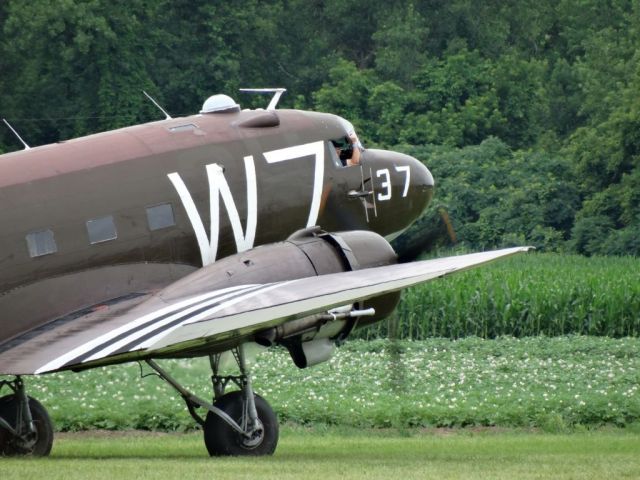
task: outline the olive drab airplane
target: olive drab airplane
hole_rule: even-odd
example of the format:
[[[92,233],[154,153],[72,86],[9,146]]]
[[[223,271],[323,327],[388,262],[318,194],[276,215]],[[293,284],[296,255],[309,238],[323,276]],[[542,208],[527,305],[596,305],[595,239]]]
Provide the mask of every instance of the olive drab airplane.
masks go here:
[[[227,95],[210,96],[199,115],[158,121],[35,148],[0,155],[0,376],[0,455],[49,455],[54,429],[43,405],[27,395],[23,376],[70,370],[76,371],[128,362],[144,362],[182,395],[193,418],[203,427],[205,444],[210,455],[257,455],[274,453],[278,439],[278,420],[267,402],[253,392],[246,356],[248,344],[285,346],[297,367],[304,368],[328,360],[335,346],[355,329],[383,319],[395,309],[401,289],[527,249],[519,248],[400,264],[388,241],[401,233],[425,210],[433,194],[434,179],[422,162],[401,153],[362,148],[350,123],[336,115],[275,108],[283,89],[263,89],[275,94],[267,109],[243,110]],[[213,401],[196,397],[160,366],[161,359],[208,356],[212,367]],[[222,353],[231,352],[238,366],[238,376],[223,376],[219,368]]]

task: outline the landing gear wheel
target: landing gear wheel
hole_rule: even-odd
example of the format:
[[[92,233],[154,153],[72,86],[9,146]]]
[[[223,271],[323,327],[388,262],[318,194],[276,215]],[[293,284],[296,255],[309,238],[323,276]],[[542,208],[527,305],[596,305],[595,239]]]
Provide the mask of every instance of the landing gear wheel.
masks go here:
[[[273,410],[262,397],[255,395],[255,405],[258,416],[260,429],[256,432],[252,438],[246,438],[237,432],[216,414],[209,412],[204,425],[204,439],[207,450],[211,456],[256,456],[273,454],[276,448],[279,436],[279,430],[277,418]],[[244,409],[241,391],[234,391],[223,396],[213,404],[226,413],[240,425],[244,425],[243,413]]]
[[[23,425],[19,428],[17,424],[17,420],[19,408],[19,398],[15,395],[8,395],[0,398],[0,416],[5,420],[14,428],[24,433],[23,437],[17,437],[4,428],[0,427],[0,456],[18,456],[22,455],[45,456],[49,455],[52,447],[53,439],[53,426],[45,408],[36,400],[29,397],[29,407],[36,431],[30,435],[27,425]]]

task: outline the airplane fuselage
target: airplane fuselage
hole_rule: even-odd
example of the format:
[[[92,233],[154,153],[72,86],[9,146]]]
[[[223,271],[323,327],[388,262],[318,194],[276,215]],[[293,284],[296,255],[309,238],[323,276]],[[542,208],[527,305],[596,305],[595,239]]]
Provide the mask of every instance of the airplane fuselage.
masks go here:
[[[343,167],[330,141],[345,135],[342,125],[334,115],[287,110],[198,115],[135,126],[0,156],[0,343],[56,317],[136,290],[156,290],[219,258],[260,245],[284,240],[297,229],[318,224],[328,231],[371,230],[389,237],[405,228],[423,211],[431,196],[433,180],[425,166],[409,156],[378,150],[365,150],[360,166]]]
[[[362,148],[351,123],[334,115],[291,110],[271,110],[285,89],[259,89],[275,93],[267,110],[241,110],[234,100],[223,94],[207,98],[199,115],[144,124],[0,156],[0,389],[9,391],[0,395],[0,455],[49,455],[53,440],[53,426],[44,406],[27,394],[22,375],[82,370],[136,361],[144,363],[181,394],[193,419],[203,427],[205,444],[210,455],[271,455],[278,442],[278,418],[267,402],[254,392],[246,359],[247,343],[286,347],[295,365],[303,369],[329,360],[336,346],[354,330],[388,317],[399,302],[402,289],[522,251],[527,247],[401,264],[388,240],[402,233],[423,211],[433,195],[433,178],[422,162],[401,153]],[[160,366],[158,359],[208,356],[212,372],[213,402],[195,396]],[[231,377],[220,371],[221,354],[232,351],[240,373]]]

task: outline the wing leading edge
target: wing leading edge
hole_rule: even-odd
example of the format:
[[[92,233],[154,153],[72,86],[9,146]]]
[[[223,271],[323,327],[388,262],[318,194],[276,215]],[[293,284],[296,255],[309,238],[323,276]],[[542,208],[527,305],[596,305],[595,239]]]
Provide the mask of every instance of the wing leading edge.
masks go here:
[[[245,285],[181,296],[179,291],[187,282],[182,281],[172,285],[116,318],[110,317],[100,324],[101,330],[88,341],[86,333],[69,349],[70,335],[65,335],[65,350],[57,349],[55,345],[48,345],[46,358],[40,351],[36,362],[27,355],[20,355],[21,349],[25,354],[34,350],[28,338],[7,352],[0,353],[0,372],[8,374],[17,373],[43,373],[72,368],[83,368],[163,355],[172,352],[178,356],[181,349],[226,342],[253,334],[267,328],[346,304],[384,294],[487,263],[500,258],[526,251],[531,247],[518,247],[507,249],[324,275],[260,285]],[[11,352],[14,365],[6,365],[4,355]],[[168,304],[163,298],[172,298]],[[107,328],[110,321],[114,328]]]

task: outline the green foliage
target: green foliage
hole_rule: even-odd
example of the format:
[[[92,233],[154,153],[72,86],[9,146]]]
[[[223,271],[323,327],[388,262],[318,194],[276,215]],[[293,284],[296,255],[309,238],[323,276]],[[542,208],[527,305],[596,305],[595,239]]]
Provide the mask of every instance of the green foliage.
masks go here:
[[[602,239],[606,238],[614,232],[614,224],[608,217],[600,215],[583,218],[578,220],[572,230],[571,243],[573,250],[579,253],[587,255],[592,255],[602,253]]]
[[[469,336],[492,338],[507,335],[520,337],[543,335],[551,336],[571,334],[598,335],[613,337],[636,336],[640,335],[640,260],[629,257],[623,258],[585,257],[550,254],[528,253],[492,265],[458,274],[406,290],[395,313],[398,326],[394,336],[406,339],[424,339],[430,337],[459,338]],[[362,338],[379,338],[388,336],[387,325],[383,322],[357,333]]]
[[[321,111],[336,112],[349,119],[358,128],[364,132],[370,131],[366,128],[371,122],[367,114],[367,103],[370,93],[376,84],[370,72],[358,69],[352,62],[341,60],[329,71],[329,79],[330,85],[314,93],[314,98],[317,109]],[[365,133],[364,139],[368,138]]]
[[[395,147],[422,160],[428,165],[436,179],[436,198],[431,212],[443,208],[447,211],[459,242],[472,248],[485,248],[512,245],[517,238],[517,243],[529,243],[542,250],[561,250],[565,239],[569,236],[575,215],[580,203],[578,189],[573,183],[570,166],[564,158],[542,153],[514,152],[503,142],[496,138],[489,138],[477,146],[460,149],[425,148],[406,146]],[[419,222],[407,231],[406,236],[432,235],[431,229],[440,227]],[[395,245],[401,248],[402,238]]]
[[[34,123],[23,124],[16,122],[19,129],[30,128],[26,139],[33,144],[32,138],[46,142],[126,125],[149,118],[147,106],[143,99],[132,93],[148,86],[150,82],[144,59],[150,53],[148,43],[141,31],[147,15],[152,16],[155,12],[142,0],[124,3],[107,4],[97,1],[77,3],[69,0],[56,0],[52,2],[9,2],[7,19],[2,28],[6,67],[13,75],[10,79],[11,95],[2,97],[4,114],[9,117],[34,116]]]
[[[603,253],[607,255],[633,255],[637,257],[640,256],[640,221],[636,225],[630,226],[610,233],[606,238],[603,249]]]
[[[409,99],[409,111],[406,121],[407,126],[401,134],[401,141],[411,144],[435,143],[459,146],[478,143],[506,122],[498,107],[498,100],[492,80],[493,70],[491,62],[484,60],[478,53],[464,50],[440,60],[431,60],[417,72],[414,80],[416,87]]]
[[[145,88],[175,116],[195,112],[209,95],[219,92],[233,94],[238,87],[285,86],[289,91],[281,106],[329,111],[350,119],[367,145],[385,147],[406,144],[408,150],[433,153],[435,158],[421,157],[434,170],[439,187],[435,205],[450,207],[449,215],[464,243],[477,248],[526,240],[552,250],[571,249],[586,253],[638,254],[635,239],[640,216],[640,96],[640,10],[634,2],[578,0],[527,2],[393,2],[350,0],[315,2],[292,0],[211,2],[207,0],[112,1],[98,0],[8,0],[0,2],[0,115],[10,120],[32,146],[159,118],[158,112],[140,93]],[[454,171],[455,185],[438,158],[454,163],[460,158],[475,182],[468,182],[462,169]],[[21,148],[4,126],[0,130],[0,152]],[[510,153],[491,159],[486,140],[507,145]],[[237,98],[244,107],[264,106],[264,99],[244,96]],[[584,225],[598,225],[599,237],[586,231]],[[527,182],[527,167],[534,180]]]
[[[423,46],[427,41],[429,33],[428,25],[425,19],[412,3],[405,4],[399,3],[390,15],[383,19],[379,28],[372,36],[375,43],[375,69],[383,79],[388,79],[403,85],[410,85],[415,71],[426,62],[427,56]]]

